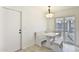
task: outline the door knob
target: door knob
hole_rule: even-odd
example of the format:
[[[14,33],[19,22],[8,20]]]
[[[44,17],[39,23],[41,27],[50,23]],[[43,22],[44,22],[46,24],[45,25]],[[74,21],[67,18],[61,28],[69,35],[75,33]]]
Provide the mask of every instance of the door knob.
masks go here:
[[[20,31],[19,33],[21,33]]]
[[[21,31],[21,29],[18,30]]]
[[[19,33],[21,33],[21,29],[19,29]]]

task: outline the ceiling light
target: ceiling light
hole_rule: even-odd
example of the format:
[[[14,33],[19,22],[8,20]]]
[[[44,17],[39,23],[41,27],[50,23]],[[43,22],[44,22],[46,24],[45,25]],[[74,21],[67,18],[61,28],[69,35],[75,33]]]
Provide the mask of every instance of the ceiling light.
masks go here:
[[[48,6],[48,13],[46,14],[46,18],[53,18],[54,17],[54,13],[51,12],[50,9],[51,6]]]

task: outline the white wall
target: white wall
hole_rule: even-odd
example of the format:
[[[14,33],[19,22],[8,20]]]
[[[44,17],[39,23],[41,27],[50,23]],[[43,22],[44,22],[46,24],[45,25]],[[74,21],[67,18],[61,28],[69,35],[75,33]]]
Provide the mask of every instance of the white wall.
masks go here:
[[[39,6],[39,7],[30,6],[22,7],[24,6],[20,7],[6,7],[8,8],[15,9],[13,10],[18,10],[22,11],[22,32],[23,30],[22,37],[22,44],[23,48],[29,47],[30,46],[34,44],[34,32],[36,32],[45,31],[46,29],[46,21],[44,15],[44,10],[41,8],[44,8]]]
[[[26,47],[27,47],[34,44],[34,32],[36,32],[45,31],[46,29],[46,24],[45,19],[43,15],[43,13],[40,7],[24,7],[23,10],[23,16],[22,14],[23,18],[22,19],[23,23],[22,21],[23,25],[23,48]]]
[[[71,16],[75,16],[76,18],[76,44],[79,45],[79,7],[73,7],[75,8],[70,8],[63,10],[59,11],[55,13],[56,17],[60,17]]]

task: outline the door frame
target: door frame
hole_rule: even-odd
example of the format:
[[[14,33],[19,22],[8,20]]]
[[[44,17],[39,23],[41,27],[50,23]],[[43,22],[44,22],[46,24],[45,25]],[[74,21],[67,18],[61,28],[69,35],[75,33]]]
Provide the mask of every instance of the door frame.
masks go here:
[[[20,49],[16,50],[17,51],[22,50],[22,11],[16,10],[6,7],[2,7],[2,8],[12,11],[18,12],[20,15],[20,20],[19,24],[20,22],[20,27],[18,31],[18,33],[21,29],[21,33],[19,33],[20,35]]]

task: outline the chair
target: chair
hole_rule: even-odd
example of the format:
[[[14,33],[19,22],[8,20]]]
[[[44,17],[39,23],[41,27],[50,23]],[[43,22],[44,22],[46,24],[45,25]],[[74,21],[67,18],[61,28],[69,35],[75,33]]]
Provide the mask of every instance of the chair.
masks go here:
[[[55,37],[55,40],[52,39],[52,37],[49,41],[48,39],[46,43],[45,41],[43,44],[43,46],[53,49],[51,50],[60,51],[61,51],[63,46],[63,33],[60,33],[59,35]]]

